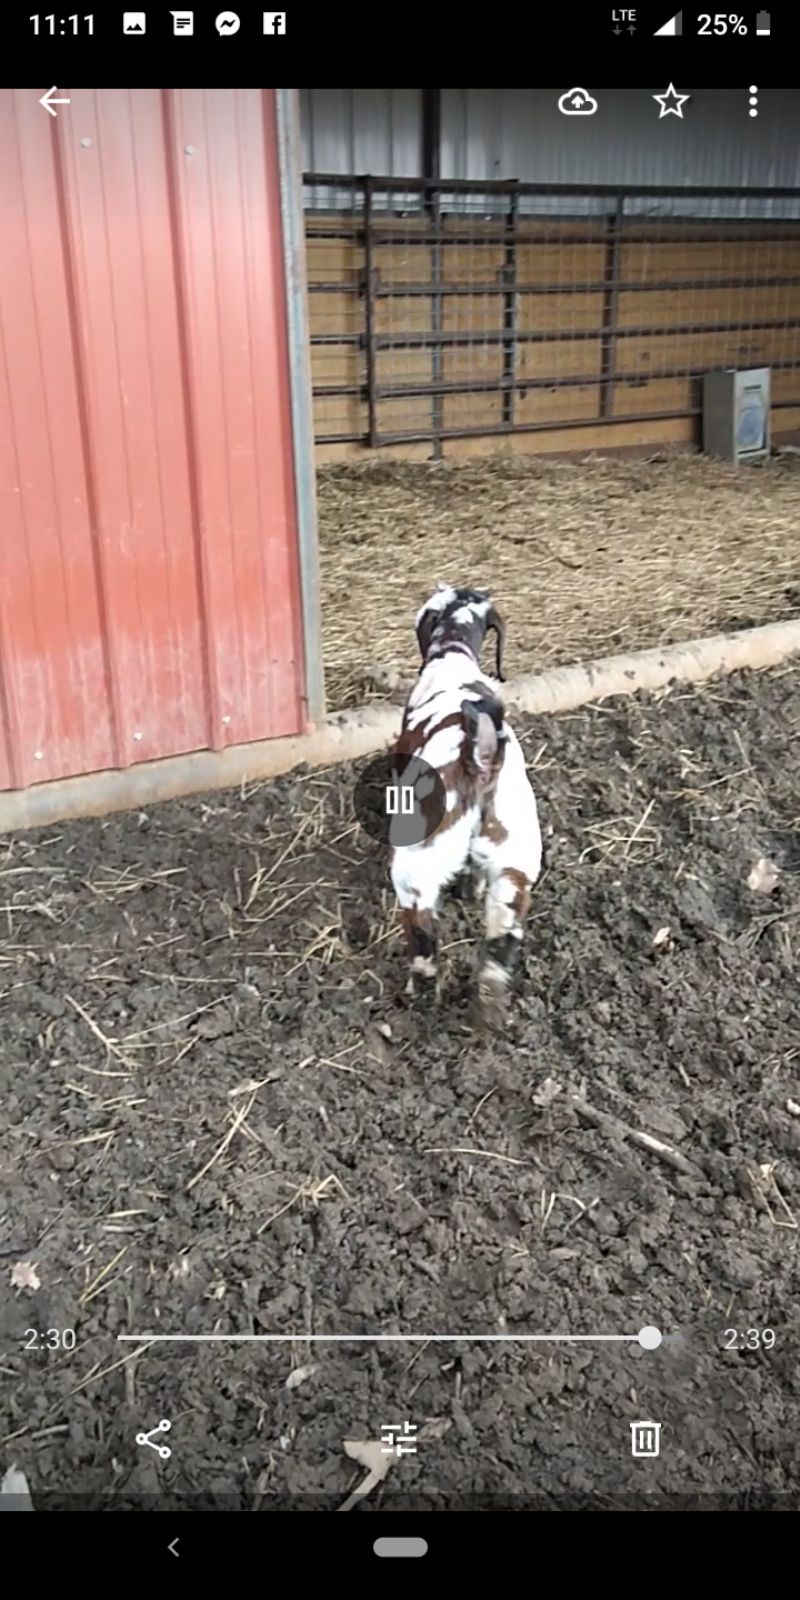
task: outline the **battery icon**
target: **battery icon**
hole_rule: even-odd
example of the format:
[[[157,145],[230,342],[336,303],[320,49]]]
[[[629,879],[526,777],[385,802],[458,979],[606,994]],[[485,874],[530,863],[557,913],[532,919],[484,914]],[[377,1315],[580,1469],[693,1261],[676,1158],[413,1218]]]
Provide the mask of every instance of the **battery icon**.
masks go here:
[[[766,11],[761,11],[757,14],[756,25],[756,31],[757,35],[769,36],[771,31],[771,24],[770,13]]]

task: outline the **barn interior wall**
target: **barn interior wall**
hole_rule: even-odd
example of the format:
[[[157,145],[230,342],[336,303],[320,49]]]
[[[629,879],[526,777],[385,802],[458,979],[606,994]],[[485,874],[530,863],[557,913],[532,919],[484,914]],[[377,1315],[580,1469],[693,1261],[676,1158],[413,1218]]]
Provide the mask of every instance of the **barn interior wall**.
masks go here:
[[[597,90],[602,135],[587,139],[584,118],[564,118],[557,106],[558,91],[521,89],[442,89],[440,177],[459,180],[514,179],[524,183],[612,184],[635,188],[649,185],[744,186],[751,190],[753,214],[764,214],[764,194],[773,187],[800,187],[797,95],[792,90],[771,90],[758,119],[747,117],[747,90],[707,90],[692,96],[684,118],[661,119],[646,91],[631,91],[625,100],[624,115],[604,115],[603,95]],[[302,157],[305,172],[422,177],[421,89],[331,89],[300,90]],[[337,203],[348,205],[344,188]]]
[[[795,136],[798,112],[791,95],[777,95],[769,119],[749,125],[742,95],[707,92],[666,137],[646,96],[632,96],[624,125],[612,121],[594,141],[558,112],[554,97],[535,90],[442,90],[441,178],[552,183],[677,186],[667,202],[631,196],[625,212],[643,220],[621,243],[616,275],[623,286],[614,307],[616,380],[600,413],[607,300],[602,287],[576,293],[576,284],[602,285],[608,278],[608,253],[602,232],[610,202],[584,191],[546,202],[558,226],[541,219],[542,199],[521,195],[514,267],[516,283],[558,285],[557,292],[519,294],[513,312],[517,340],[502,344],[479,338],[506,326],[503,299],[476,291],[503,279],[504,245],[479,242],[481,218],[502,215],[508,196],[442,196],[445,232],[460,204],[467,237],[432,253],[418,193],[382,194],[376,181],[375,213],[384,219],[370,259],[374,278],[383,288],[413,285],[417,293],[377,298],[371,333],[396,339],[374,354],[377,387],[483,384],[483,391],[386,397],[376,405],[379,435],[469,430],[471,437],[443,439],[443,454],[460,455],[502,450],[544,453],[699,442],[699,370],[722,366],[773,365],[773,433],[791,435],[800,425],[800,314],[800,228],[779,222],[799,217],[798,199],[772,196],[773,187],[800,186],[800,144]],[[312,365],[318,461],[364,455],[367,436],[365,252],[357,190],[346,184],[306,187],[310,322]],[[303,90],[301,96],[304,167],[318,172],[417,177],[421,169],[419,90]],[[504,394],[488,388],[511,371],[516,382],[532,381],[515,395],[514,424],[541,431],[479,435],[509,419]],[[437,301],[423,292],[437,273],[442,284],[440,331],[467,337],[439,351],[417,342],[431,331]],[[735,185],[748,191],[735,199],[680,195],[689,173],[693,187]],[[413,438],[381,447],[389,453],[425,459],[431,453],[429,441]],[[690,215],[703,225],[689,230],[677,220]],[[351,237],[326,237],[326,217],[332,233],[352,228]],[[747,219],[747,228],[730,237],[735,218]],[[728,228],[712,226],[724,214]]]

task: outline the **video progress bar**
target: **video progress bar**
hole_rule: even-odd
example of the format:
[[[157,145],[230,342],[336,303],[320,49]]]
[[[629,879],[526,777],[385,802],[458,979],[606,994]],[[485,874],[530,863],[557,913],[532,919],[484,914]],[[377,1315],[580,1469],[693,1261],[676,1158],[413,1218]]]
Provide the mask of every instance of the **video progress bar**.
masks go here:
[[[452,1344],[479,1343],[573,1343],[596,1342],[633,1343],[650,1350],[658,1348],[664,1336],[656,1327],[645,1327],[637,1333],[613,1334],[443,1334],[309,1334],[300,1332],[287,1334],[220,1333],[216,1334],[144,1333],[117,1335],[118,1342],[145,1343],[320,1343],[398,1343],[421,1344],[433,1342]]]

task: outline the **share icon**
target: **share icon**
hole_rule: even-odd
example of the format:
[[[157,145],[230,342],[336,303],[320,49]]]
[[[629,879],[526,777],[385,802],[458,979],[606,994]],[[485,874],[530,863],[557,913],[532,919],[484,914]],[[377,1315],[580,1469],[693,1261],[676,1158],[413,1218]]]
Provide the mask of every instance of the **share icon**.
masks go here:
[[[172,1454],[169,1446],[157,1444],[153,1442],[155,1435],[169,1431],[171,1427],[171,1421],[164,1419],[159,1422],[157,1426],[149,1432],[141,1432],[136,1434],[136,1443],[141,1446],[148,1446],[154,1449],[162,1460],[168,1460]]]

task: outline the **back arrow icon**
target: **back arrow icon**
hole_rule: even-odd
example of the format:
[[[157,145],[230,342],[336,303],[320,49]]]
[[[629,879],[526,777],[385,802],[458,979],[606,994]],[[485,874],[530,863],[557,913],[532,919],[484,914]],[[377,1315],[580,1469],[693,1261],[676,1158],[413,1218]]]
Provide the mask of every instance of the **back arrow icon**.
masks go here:
[[[168,1549],[174,1556],[178,1557],[178,1553],[177,1546],[179,1542],[179,1538],[177,1537],[168,1545]]]
[[[51,116],[56,117],[58,113],[54,110],[55,105],[69,105],[71,102],[69,98],[53,99],[52,97],[56,95],[56,86],[53,86],[40,98],[39,103],[49,112]]]

